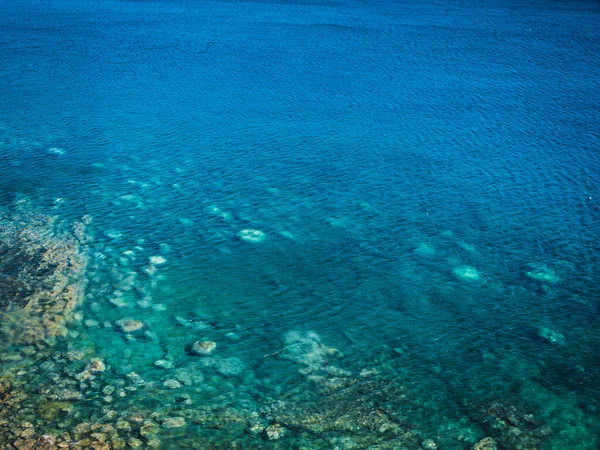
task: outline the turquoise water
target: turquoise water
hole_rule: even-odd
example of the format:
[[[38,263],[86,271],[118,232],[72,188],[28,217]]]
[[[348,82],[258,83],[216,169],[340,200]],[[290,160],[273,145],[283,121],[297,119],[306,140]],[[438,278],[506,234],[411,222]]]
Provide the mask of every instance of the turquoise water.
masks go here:
[[[393,2],[53,1],[44,3],[8,0],[0,11],[0,201],[4,209],[23,202],[65,224],[90,215],[86,296],[57,352],[80,350],[107,363],[101,385],[89,385],[68,411],[38,427],[54,435],[82,421],[110,423],[109,406],[122,418],[135,413],[164,425],[157,434],[161,448],[413,448],[468,449],[486,436],[498,441],[499,448],[594,449],[599,445],[600,326],[600,108],[600,8],[596,2]],[[195,356],[189,347],[200,339],[218,344],[209,356]],[[117,323],[126,317],[143,322],[143,329],[126,334]],[[260,230],[266,239],[250,243],[239,237],[242,230]],[[157,445],[136,429],[126,432],[145,446]],[[184,427],[166,428],[165,417],[184,417]],[[268,425],[283,427],[283,436],[271,436]],[[137,390],[118,391],[133,378]]]

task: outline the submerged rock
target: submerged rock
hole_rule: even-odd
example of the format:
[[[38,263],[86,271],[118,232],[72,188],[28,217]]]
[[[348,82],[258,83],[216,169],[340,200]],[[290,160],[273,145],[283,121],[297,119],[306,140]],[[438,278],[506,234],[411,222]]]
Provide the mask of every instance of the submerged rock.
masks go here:
[[[89,363],[87,367],[87,370],[92,373],[97,373],[104,372],[106,368],[104,362],[99,358],[92,358]]]
[[[115,322],[122,332],[126,333],[130,333],[142,329],[144,326],[141,321],[130,318],[125,318],[119,320]]]
[[[233,216],[228,212],[221,210],[218,206],[214,205],[209,206],[204,209],[207,213],[215,217],[217,217],[223,220],[228,223],[232,222],[233,218]]]
[[[132,448],[139,448],[143,446],[143,442],[141,440],[131,437],[127,442],[127,444]]]
[[[465,265],[453,268],[453,272],[454,276],[463,281],[472,282],[481,281],[483,278],[479,271],[473,267]]]
[[[174,379],[168,379],[163,382],[163,385],[168,388],[173,389],[177,389],[181,387],[181,383],[178,381]]]
[[[246,432],[252,436],[258,436],[263,433],[266,427],[267,427],[267,423],[261,415],[258,412],[254,411],[249,414],[247,427]]]
[[[224,336],[233,341],[239,341],[241,338],[237,333],[233,332],[229,332]]]
[[[314,371],[319,370],[328,364],[328,357],[337,353],[337,349],[324,345],[321,341],[319,335],[313,332],[299,333],[301,332],[291,331],[284,336],[285,348],[281,353],[282,357],[301,364],[305,366],[304,371]]]
[[[250,229],[245,229],[240,231],[237,235],[239,239],[246,242],[255,243],[260,243],[266,239],[266,234],[260,230]]]
[[[149,448],[159,448],[161,445],[161,441],[158,439],[154,437],[147,439],[147,441],[146,443]]]
[[[418,255],[424,257],[431,257],[435,255],[435,248],[430,245],[425,243],[421,243],[415,248],[414,252]]]
[[[544,327],[538,330],[537,335],[551,344],[559,346],[567,346],[566,339],[563,334],[549,329]]]
[[[474,445],[473,450],[497,450],[497,443],[494,439],[490,437],[486,437],[478,442]]]
[[[297,238],[289,231],[282,231],[278,234],[283,237],[292,241],[297,241]]]
[[[39,214],[26,210],[28,204],[24,202],[10,213],[0,208],[0,265],[2,273],[0,277],[0,293],[11,293],[0,297],[0,345],[29,345],[51,340],[58,336],[67,335],[66,325],[72,318],[73,310],[83,299],[84,276],[87,260],[80,248],[81,240],[67,229],[62,229],[56,222],[55,218]],[[78,234],[83,238],[84,223],[77,223]]]
[[[222,374],[226,376],[236,376],[241,374],[244,370],[246,366],[245,365],[240,358],[234,357],[230,357],[220,360],[216,361],[215,365],[218,371]]]
[[[271,440],[277,440],[281,438],[285,435],[287,430],[284,427],[277,423],[269,425],[265,430],[265,433],[268,439]]]
[[[195,368],[180,368],[175,371],[175,378],[181,383],[187,386],[198,385],[203,384],[204,378],[203,373]]]
[[[53,155],[62,156],[66,154],[66,152],[64,149],[57,147],[52,147],[47,150],[47,153]]]
[[[153,265],[160,265],[165,263],[168,261],[163,256],[157,255],[159,256],[151,256],[150,259],[150,264]]]
[[[217,345],[214,341],[195,341],[191,348],[191,353],[193,354],[202,356],[211,354],[213,352]]]
[[[167,429],[178,428],[182,427],[186,425],[185,419],[182,417],[170,417],[172,418],[168,418],[163,421],[161,427]]]
[[[167,360],[162,359],[154,362],[154,365],[161,368],[166,369],[171,369],[175,368],[175,362]]]
[[[532,270],[526,272],[527,276],[537,281],[544,283],[554,284],[558,283],[562,279],[556,274],[555,270],[548,267],[544,264],[532,263],[528,265]]]
[[[210,324],[208,322],[191,319],[187,319],[180,316],[174,316],[174,320],[180,325],[187,328],[192,328],[198,330],[203,330],[211,328]]]
[[[422,448],[428,450],[437,450],[438,448],[437,444],[432,440],[431,439],[427,439],[421,443]]]

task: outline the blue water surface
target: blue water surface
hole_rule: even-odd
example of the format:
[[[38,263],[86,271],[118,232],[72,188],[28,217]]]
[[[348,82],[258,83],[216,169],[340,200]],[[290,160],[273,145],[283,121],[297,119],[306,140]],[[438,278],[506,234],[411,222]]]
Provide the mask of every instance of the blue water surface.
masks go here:
[[[503,448],[596,449],[600,427],[600,154],[600,5],[594,1],[377,1],[61,1],[5,0],[0,10],[0,200],[4,207],[23,200],[66,223],[90,215],[86,298],[73,325],[70,344],[105,360],[115,378],[135,372],[150,385],[117,407],[189,417],[201,410],[207,415],[160,435],[162,448],[416,448],[467,449],[489,436]],[[197,340],[213,340],[218,346],[209,357],[190,355],[190,345]],[[125,334],[116,323],[125,317],[143,321],[145,334]],[[256,419],[265,427],[279,423],[286,432],[277,438],[251,428]],[[92,417],[99,407],[83,402],[74,405],[80,416]],[[264,232],[261,243],[243,240],[243,229]],[[177,378],[182,386],[164,391],[163,382]],[[157,367],[156,361],[171,361],[175,368]],[[374,384],[360,392],[361,379]],[[317,414],[318,427],[305,417]]]

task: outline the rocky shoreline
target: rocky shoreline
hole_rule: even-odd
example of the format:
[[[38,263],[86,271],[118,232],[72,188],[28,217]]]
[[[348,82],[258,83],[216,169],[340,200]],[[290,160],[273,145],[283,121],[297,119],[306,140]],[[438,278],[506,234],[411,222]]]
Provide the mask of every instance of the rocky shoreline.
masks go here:
[[[27,212],[0,212],[0,341],[2,346],[15,345],[49,345],[58,336],[66,336],[66,324],[70,321],[73,310],[83,299],[85,280],[84,276],[87,260],[80,248],[85,238],[85,224],[91,219],[87,218],[73,224],[73,230],[60,231],[53,217]]]
[[[213,359],[211,354],[218,344],[211,341],[197,341],[190,350],[192,357],[201,358],[203,363],[179,368],[171,361],[158,361],[168,378],[161,382],[145,380],[134,372],[125,373],[116,370],[91,348],[77,350],[67,328],[84,296],[87,258],[82,245],[87,241],[85,227],[91,219],[86,217],[66,229],[49,216],[18,210],[0,213],[0,450],[58,449],[201,448],[396,449],[442,449],[448,438],[466,448],[493,450],[498,448],[538,449],[552,432],[529,415],[499,403],[491,406],[472,422],[486,423],[491,438],[474,431],[466,424],[463,430],[448,430],[448,436],[429,435],[415,427],[409,417],[422,409],[400,379],[385,376],[375,366],[358,372],[344,369],[341,352],[324,344],[316,333],[291,331],[284,336],[281,350],[265,357],[298,367],[297,385],[277,395],[261,393],[236,381],[242,371],[239,358]],[[116,322],[123,334],[142,329],[142,323],[132,318]]]

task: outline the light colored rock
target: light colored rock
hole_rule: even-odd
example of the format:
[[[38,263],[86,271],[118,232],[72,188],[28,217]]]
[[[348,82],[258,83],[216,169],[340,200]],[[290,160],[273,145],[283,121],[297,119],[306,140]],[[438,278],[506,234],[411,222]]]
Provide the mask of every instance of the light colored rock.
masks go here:
[[[229,339],[233,341],[238,341],[241,339],[239,335],[234,332],[230,332],[225,335],[228,339]]]
[[[465,250],[471,253],[476,253],[476,248],[474,245],[463,242],[459,242],[458,245]]]
[[[104,395],[111,395],[115,392],[116,388],[115,387],[111,385],[108,385],[104,387],[102,391]]]
[[[204,380],[204,376],[201,371],[200,371],[195,368],[193,370],[185,368],[175,370],[175,377],[178,381],[184,385],[189,386],[202,384]],[[204,358],[205,360],[210,358]]]
[[[542,283],[556,284],[562,279],[556,274],[555,270],[548,267],[544,264],[532,263],[528,265],[532,270],[526,272],[526,275],[533,279]]]
[[[159,425],[155,422],[151,420],[145,420],[142,425],[140,429],[140,435],[144,437],[148,438],[159,433]]]
[[[191,319],[187,319],[183,317],[179,316],[174,316],[175,321],[180,325],[187,328],[191,328],[197,330],[205,330],[211,328],[211,326],[208,322]]]
[[[111,229],[104,232],[104,234],[108,237],[112,239],[117,239],[121,237],[122,235],[122,233],[117,230]]]
[[[164,380],[163,385],[166,387],[172,389],[176,389],[181,387],[181,383],[178,381],[174,379],[169,379],[165,381]]]
[[[14,447],[18,449],[19,450],[34,450],[36,446],[36,440],[34,439],[21,439],[23,440],[18,440],[13,443]]]
[[[161,445],[161,441],[158,439],[154,437],[152,437],[147,440],[147,446],[150,448],[159,448]]]
[[[265,429],[264,424],[263,426],[260,422],[256,422],[250,424],[247,430],[249,434],[253,436],[257,436],[261,434]]]
[[[106,368],[106,367],[103,361],[99,358],[92,358],[89,363],[87,367],[87,370],[92,373],[97,373],[104,372]]]
[[[131,437],[133,438],[129,438],[127,442],[130,447],[134,448],[138,448],[142,447],[143,443],[141,440]]]
[[[497,443],[494,439],[490,437],[486,437],[478,442],[473,446],[473,450],[497,450]]]
[[[296,241],[297,241],[296,237],[289,231],[283,231],[279,233],[281,236],[295,242]]]
[[[287,430],[279,424],[275,423],[270,425],[266,428],[265,432],[269,440],[277,440],[281,438],[285,435]]]
[[[186,425],[185,419],[182,417],[170,417],[172,418],[168,418],[163,421],[161,426],[166,429],[178,428],[182,427]]]
[[[213,352],[217,345],[214,341],[196,341],[192,346],[191,352],[196,355],[208,355]]]
[[[157,255],[155,256],[151,256],[150,259],[150,264],[153,265],[160,265],[165,263],[168,261],[163,256]]]
[[[125,420],[118,420],[115,425],[115,428],[119,430],[129,431],[131,430],[131,426],[129,422]]]
[[[428,439],[424,441],[421,443],[422,448],[428,450],[436,450],[438,447],[436,443],[432,440],[430,439]]]
[[[539,329],[537,333],[539,337],[554,345],[561,346],[567,346],[566,339],[563,334],[549,329],[544,327],[544,328]]]
[[[183,317],[179,316],[174,316],[174,320],[180,325],[184,327],[191,328],[192,324],[192,320],[191,319],[187,319]]]
[[[66,359],[72,362],[75,361],[79,361],[85,358],[85,353],[81,351],[77,350],[69,350],[65,355]]]
[[[250,229],[245,229],[240,231],[237,235],[240,239],[246,242],[255,243],[260,243],[266,239],[266,234],[260,230]]]
[[[204,209],[207,213],[215,217],[217,217],[228,223],[232,223],[233,217],[230,212],[226,212],[222,210],[217,206],[213,204]]]
[[[138,320],[135,320],[131,318],[125,318],[120,320],[116,321],[116,325],[120,328],[122,332],[126,333],[130,333],[139,330],[144,326],[142,322]]]
[[[425,243],[422,243],[418,245],[414,251],[417,255],[424,257],[430,257],[435,255],[435,249],[431,246],[430,245]]]
[[[320,338],[316,333],[312,332],[301,333],[294,331],[289,331],[284,337],[285,348],[281,353],[282,357],[304,365],[303,372],[308,372],[320,370],[329,363],[329,357],[338,353],[337,349],[327,346],[322,343]]]
[[[459,266],[453,269],[453,273],[459,280],[470,282],[474,282],[481,281],[482,277],[479,271],[477,271],[474,267],[463,265],[464,266]]]
[[[155,361],[154,365],[158,367],[160,367],[164,369],[172,369],[175,367],[175,363],[172,361],[162,359],[160,360]]]

